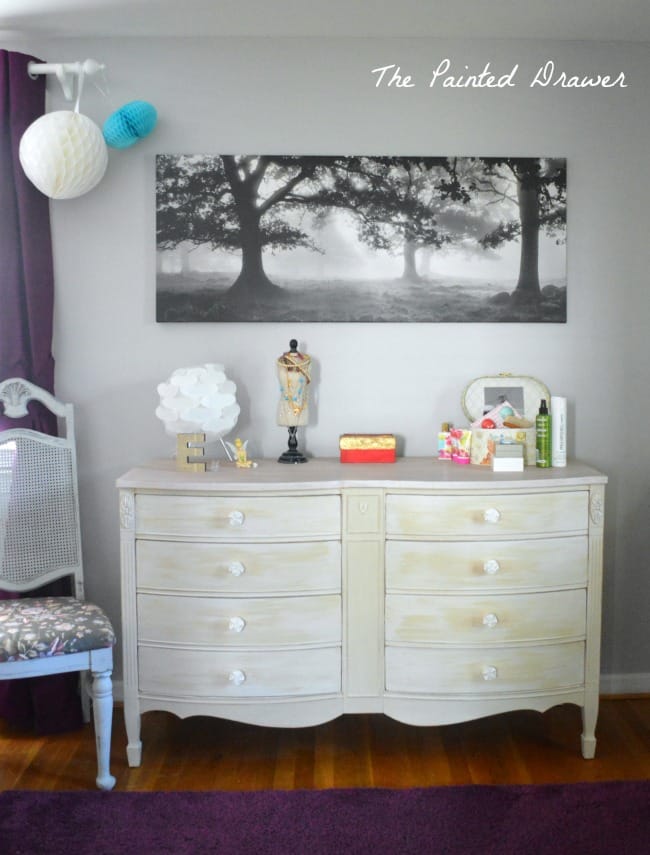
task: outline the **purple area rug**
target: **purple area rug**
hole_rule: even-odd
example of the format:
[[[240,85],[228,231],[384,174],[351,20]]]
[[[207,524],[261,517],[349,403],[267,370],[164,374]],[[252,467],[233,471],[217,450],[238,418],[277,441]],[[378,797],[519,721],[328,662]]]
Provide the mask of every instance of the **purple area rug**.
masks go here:
[[[534,786],[469,786],[403,789],[353,789],[229,792],[84,792],[0,791],[0,851],[5,855],[70,855],[122,855],[158,853],[240,855],[383,855],[470,855],[474,853],[508,855],[599,855],[648,853],[650,849],[650,781]]]

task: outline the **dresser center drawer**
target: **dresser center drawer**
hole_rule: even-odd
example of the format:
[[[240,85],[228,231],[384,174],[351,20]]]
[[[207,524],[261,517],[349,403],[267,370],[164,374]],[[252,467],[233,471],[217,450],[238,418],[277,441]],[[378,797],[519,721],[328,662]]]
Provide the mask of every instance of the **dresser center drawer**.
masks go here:
[[[312,541],[292,543],[246,543],[242,541],[231,543],[141,539],[136,542],[137,566],[137,587],[139,591],[236,594],[295,593],[315,591],[341,591],[341,547],[339,541]]]
[[[504,692],[545,691],[580,685],[584,679],[584,643],[577,642],[564,644],[537,646],[525,648],[496,648],[483,651],[474,648],[441,650],[414,650],[403,648],[388,648],[386,652],[386,687],[388,692],[407,692],[433,695],[446,693],[484,695]]]
[[[481,592],[503,589],[554,589],[587,586],[588,540],[586,535],[572,537],[485,541],[467,540],[446,541],[406,540],[389,540],[386,544],[386,586],[389,591],[427,592],[461,590]]]
[[[572,492],[550,492],[531,494],[433,495],[388,494],[386,501],[386,535],[465,537],[498,537],[542,533],[547,535],[586,531],[588,526],[588,492],[576,491]]]
[[[528,642],[583,638],[586,630],[586,590],[580,589],[570,591],[492,596],[434,596],[390,595],[386,596],[386,643],[443,644],[466,644],[487,645],[499,643]]]
[[[340,499],[337,495],[313,496],[253,497],[245,496],[203,496],[138,494],[136,498],[136,534],[142,534],[210,537],[223,539],[274,538],[326,536],[340,536]]]
[[[327,596],[244,598],[178,597],[142,593],[138,598],[138,636],[145,643],[240,647],[260,645],[277,646],[308,644],[338,644],[341,640],[341,597],[336,595]]]

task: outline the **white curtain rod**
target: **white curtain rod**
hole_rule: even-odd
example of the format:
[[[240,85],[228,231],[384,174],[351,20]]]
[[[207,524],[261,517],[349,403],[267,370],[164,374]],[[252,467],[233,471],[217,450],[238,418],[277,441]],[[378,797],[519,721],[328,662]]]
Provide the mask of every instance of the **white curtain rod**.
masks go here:
[[[83,62],[79,61],[71,63],[45,63],[29,62],[27,68],[29,76],[33,78],[41,74],[54,74],[60,82],[65,98],[72,101],[74,97],[74,83],[75,79],[79,81],[85,76],[91,76],[105,70],[105,66],[92,59],[87,59]]]

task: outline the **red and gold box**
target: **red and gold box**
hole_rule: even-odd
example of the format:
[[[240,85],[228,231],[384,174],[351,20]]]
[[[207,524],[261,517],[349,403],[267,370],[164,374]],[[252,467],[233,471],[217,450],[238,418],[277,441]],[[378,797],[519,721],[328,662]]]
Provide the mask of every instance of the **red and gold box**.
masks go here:
[[[340,462],[345,463],[391,463],[396,461],[396,440],[393,434],[343,434],[340,438]]]

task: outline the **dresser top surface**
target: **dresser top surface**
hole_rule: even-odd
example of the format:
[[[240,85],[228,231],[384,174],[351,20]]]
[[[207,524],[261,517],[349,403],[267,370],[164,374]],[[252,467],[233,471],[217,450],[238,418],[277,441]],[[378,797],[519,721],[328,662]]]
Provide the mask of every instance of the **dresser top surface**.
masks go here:
[[[565,468],[540,469],[526,466],[523,472],[494,473],[489,466],[462,465],[427,457],[403,457],[392,463],[357,464],[342,463],[336,458],[313,458],[302,464],[281,464],[274,460],[258,460],[256,468],[242,469],[226,461],[219,461],[218,467],[204,472],[191,472],[178,469],[174,459],[157,460],[132,468],[117,480],[117,488],[126,489],[204,492],[208,493],[222,490],[251,492],[314,489],[364,488],[461,490],[466,489],[547,489],[605,484],[608,478],[595,468],[576,461],[570,461]]]

